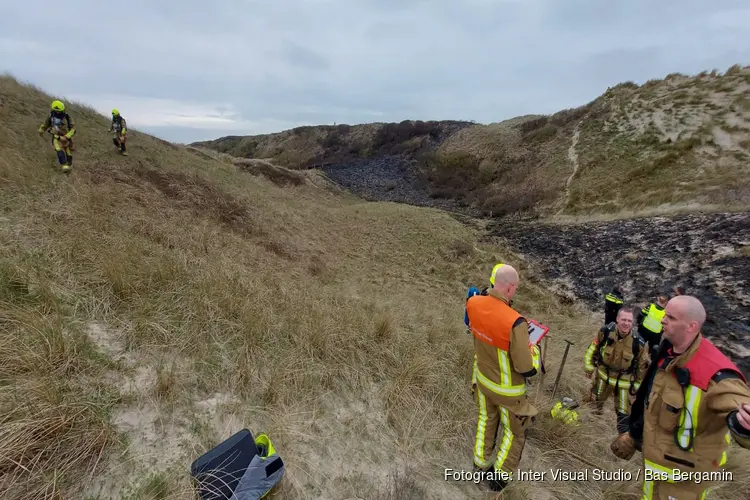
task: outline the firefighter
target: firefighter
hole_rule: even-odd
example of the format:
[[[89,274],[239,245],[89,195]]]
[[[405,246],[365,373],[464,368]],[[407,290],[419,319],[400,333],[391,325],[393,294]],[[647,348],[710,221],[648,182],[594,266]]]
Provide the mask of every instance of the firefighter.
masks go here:
[[[612,393],[615,409],[617,420],[617,429],[620,434],[628,431],[627,422],[630,411],[631,397],[638,388],[648,365],[648,352],[643,341],[631,334],[633,323],[633,310],[624,306],[619,309],[615,322],[600,328],[587,350],[584,359],[584,371],[587,377],[594,379],[588,397],[596,403],[596,413],[601,414],[604,404]]]
[[[665,312],[665,309],[668,299],[666,295],[662,294],[657,297],[656,303],[651,303],[642,309],[639,313],[637,322],[639,335],[649,344],[649,353],[655,347],[659,345],[661,341],[662,324],[661,322]]]
[[[112,109],[112,122],[109,130],[114,133],[113,140],[114,145],[119,148],[121,155],[127,156],[126,148],[127,136],[127,132],[126,121],[117,109]]]
[[[628,461],[638,449],[643,453],[644,467],[643,500],[662,499],[696,500],[705,498],[708,490],[722,483],[707,473],[720,472],[727,462],[727,450],[732,438],[743,448],[750,448],[750,390],[741,371],[700,332],[706,318],[705,309],[699,300],[692,296],[683,295],[672,298],[667,304],[663,323],[663,340],[636,396],[629,421],[629,432],[618,437],[611,445],[612,453]]]
[[[539,411],[529,402],[526,392],[526,378],[536,375],[540,368],[539,348],[529,343],[528,322],[509,305],[520,281],[517,271],[511,266],[504,265],[497,268],[492,278],[493,285],[485,295],[475,294],[466,301],[470,329],[473,336],[477,363],[476,368],[477,389],[475,394],[478,411],[478,417],[474,450],[474,468],[484,474],[492,491],[501,491],[513,477],[513,471],[517,468],[524,448],[527,430]],[[496,442],[499,443],[496,460],[490,461]]]
[[[617,313],[623,304],[623,295],[619,287],[615,286],[610,293],[605,295],[605,316],[604,325],[616,322]]]
[[[505,264],[502,263],[497,263],[492,270],[489,279],[490,287],[484,287],[481,291],[476,287],[471,287],[467,294],[467,299],[476,294],[487,295],[489,288],[494,285],[494,278],[497,271],[500,268]],[[472,379],[471,387],[472,395],[473,397],[476,389],[476,372],[477,368],[476,353],[473,358]],[[467,333],[471,333],[469,326],[468,312],[465,308],[465,316],[464,321],[467,328]]]
[[[64,104],[58,100],[54,100],[51,105],[51,110],[44,123],[40,126],[38,130],[40,137],[44,137],[44,132],[49,132],[52,136],[52,143],[57,155],[58,160],[63,172],[68,173],[73,163],[72,151],[74,151],[74,147],[72,138],[75,134],[75,126],[70,116],[65,110]]]

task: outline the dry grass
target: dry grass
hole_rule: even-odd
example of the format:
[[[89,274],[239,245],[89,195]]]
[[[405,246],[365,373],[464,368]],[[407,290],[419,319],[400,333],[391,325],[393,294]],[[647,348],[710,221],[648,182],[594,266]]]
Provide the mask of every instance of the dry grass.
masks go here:
[[[450,133],[454,129],[469,125],[469,122],[405,121],[398,123],[373,123],[350,126],[346,124],[313,126],[303,126],[277,133],[243,137],[239,136],[230,136],[214,140],[194,143],[194,151],[199,154],[209,148],[221,153],[241,158],[248,158],[272,161],[278,165],[290,168],[296,168],[312,166],[381,154],[395,154],[414,153],[423,149],[432,141]]]
[[[241,171],[236,165],[131,131],[129,158],[115,154],[104,131],[107,119],[80,105],[68,104],[79,128],[75,170],[67,177],[56,171],[53,151],[34,134],[52,98],[7,77],[0,79],[0,121],[13,124],[0,138],[0,205],[0,497],[11,499],[93,498],[164,499],[191,498],[188,473],[191,460],[241,428],[268,433],[287,464],[287,474],[271,498],[364,498],[371,499],[490,498],[475,486],[443,481],[444,468],[470,470],[475,414],[469,388],[472,346],[464,331],[462,299],[468,284],[482,284],[496,259],[517,265],[525,279],[517,300],[520,309],[552,326],[547,383],[539,405],[544,415],[530,436],[522,467],[583,468],[562,451],[571,448],[615,470],[618,466],[605,447],[614,434],[613,413],[604,421],[584,414],[587,426],[573,431],[548,420],[548,396],[565,337],[577,341],[561,382],[561,391],[579,398],[586,384],[579,375],[585,343],[597,323],[581,309],[552,295],[525,262],[494,244],[478,243],[479,233],[438,211],[385,203],[364,203],[309,182],[280,185]],[[570,498],[586,490],[586,498],[625,498],[638,484],[548,483],[514,485],[503,498]],[[737,455],[738,464],[747,463],[747,455]]]
[[[671,74],[663,80],[653,80],[640,87],[634,84],[619,85],[585,106],[550,116],[532,116],[484,126],[480,125],[462,130],[449,138],[436,152],[445,159],[460,152],[465,158],[460,167],[451,169],[455,178],[468,172],[468,182],[476,182],[478,188],[473,195],[478,205],[496,213],[519,211],[518,198],[526,196],[542,215],[585,216],[627,212],[640,213],[656,209],[667,212],[670,206],[711,205],[726,210],[743,210],[750,201],[750,185],[737,179],[747,178],[750,153],[746,146],[750,133],[750,114],[745,104],[750,86],[750,69],[733,67],[723,75],[689,77]],[[441,194],[461,198],[466,194],[450,187],[451,181],[444,176],[438,180],[448,187]],[[569,153],[577,126],[580,132],[574,148],[579,167],[574,171]],[[492,201],[492,189],[500,191],[497,202]],[[516,193],[509,190],[515,184],[521,185]],[[520,204],[520,210],[527,210],[527,204]],[[613,178],[617,180],[617,188],[613,189]],[[472,165],[484,166],[472,171]],[[468,184],[465,179],[457,185]]]
[[[641,213],[656,210],[669,213],[671,207],[694,206],[732,211],[745,209],[750,203],[750,166],[750,68],[735,65],[722,74],[715,71],[689,76],[676,73],[638,85],[629,81],[615,86],[590,103],[547,116],[531,115],[518,117],[498,123],[439,128],[445,140],[432,140],[430,133],[411,138],[408,124],[374,124],[334,127],[305,127],[275,134],[241,138],[229,136],[203,145],[239,156],[280,158],[285,166],[295,167],[319,160],[341,160],[343,152],[364,156],[388,152],[411,153],[420,159],[421,174],[428,180],[434,197],[458,199],[491,216],[514,214],[576,217],[600,214]],[[580,165],[574,172],[569,152],[576,129],[580,132],[574,149]]]

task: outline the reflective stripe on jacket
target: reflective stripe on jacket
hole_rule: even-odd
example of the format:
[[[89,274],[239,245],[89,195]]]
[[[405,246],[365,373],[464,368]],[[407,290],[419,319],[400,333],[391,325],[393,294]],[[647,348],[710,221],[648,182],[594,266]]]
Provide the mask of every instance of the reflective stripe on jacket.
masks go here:
[[[726,464],[730,433],[726,417],[742,403],[750,403],[750,391],[737,367],[700,334],[683,354],[670,356],[662,360],[653,377],[644,408],[643,437],[642,449],[646,468],[666,475],[662,476],[667,481],[674,482],[674,470],[685,472],[714,472]],[[750,447],[750,439],[732,434],[739,445],[746,448]]]
[[[520,314],[509,306],[506,300],[491,288],[486,295],[475,295],[469,298],[466,304],[469,321],[469,327],[474,337],[476,357],[476,367],[474,374],[480,390],[503,397],[518,398],[526,393],[525,377],[534,375],[537,371],[538,362],[538,347],[529,345],[528,323]]]

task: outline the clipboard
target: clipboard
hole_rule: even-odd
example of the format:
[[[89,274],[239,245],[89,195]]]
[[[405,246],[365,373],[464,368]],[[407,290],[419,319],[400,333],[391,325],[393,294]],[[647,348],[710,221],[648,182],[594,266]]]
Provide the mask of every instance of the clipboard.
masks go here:
[[[529,329],[529,341],[530,345],[538,345],[539,343],[549,331],[549,327],[546,326],[533,319],[528,319]]]

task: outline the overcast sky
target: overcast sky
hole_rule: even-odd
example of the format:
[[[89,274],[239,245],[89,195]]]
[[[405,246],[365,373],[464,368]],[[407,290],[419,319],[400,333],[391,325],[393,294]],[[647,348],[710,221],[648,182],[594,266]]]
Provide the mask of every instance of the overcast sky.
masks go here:
[[[134,0],[115,2],[97,0],[33,1],[0,0],[0,70],[38,85],[51,94],[85,102],[105,114],[117,106],[131,126],[180,143],[225,136],[273,132],[305,124],[355,123],[412,119],[461,119],[489,123],[524,114],[547,113],[587,103],[612,85],[629,79],[640,83],[674,72],[693,74],[709,68],[724,71],[734,63],[750,65],[750,1],[744,0]]]

